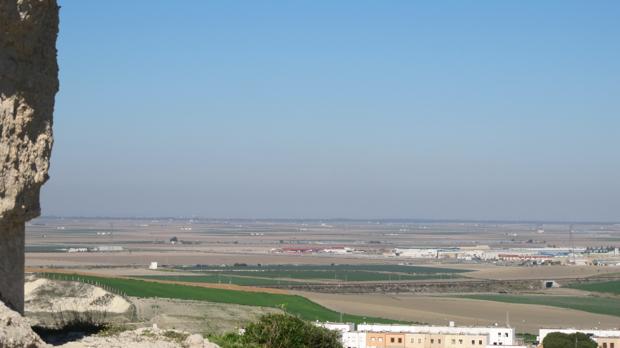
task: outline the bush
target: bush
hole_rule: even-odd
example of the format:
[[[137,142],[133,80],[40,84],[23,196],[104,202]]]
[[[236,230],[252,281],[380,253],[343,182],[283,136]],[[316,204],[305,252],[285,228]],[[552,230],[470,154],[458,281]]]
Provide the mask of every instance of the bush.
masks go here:
[[[209,340],[217,344],[223,348],[262,348],[257,345],[249,343],[245,341],[243,336],[236,333],[230,333],[220,336],[208,336]]]
[[[269,314],[261,317],[258,322],[250,324],[246,329],[244,335],[233,334],[229,334],[215,338],[216,343],[225,348],[289,348],[293,347],[298,348],[342,348],[339,333],[334,331],[319,327],[293,316],[285,314]]]
[[[589,336],[585,334],[580,332],[572,334],[567,334],[558,332],[554,332],[547,335],[543,341],[544,348],[597,348],[597,343],[593,340]]]
[[[270,348],[288,348],[292,347],[307,348],[341,348],[339,333],[319,327],[295,317],[285,314],[269,314],[261,317],[259,321],[251,324],[247,327],[243,336],[244,340],[250,344],[255,344],[261,347]]]

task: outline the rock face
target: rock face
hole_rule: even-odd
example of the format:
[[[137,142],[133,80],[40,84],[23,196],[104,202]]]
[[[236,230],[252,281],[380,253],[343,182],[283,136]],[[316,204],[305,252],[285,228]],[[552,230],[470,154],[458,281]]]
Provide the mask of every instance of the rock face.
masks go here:
[[[58,68],[56,58],[56,39],[58,31],[58,6],[55,0],[0,0],[0,298],[8,307],[23,313],[24,279],[24,240],[25,222],[40,215],[39,194],[40,188],[47,179],[52,143],[52,118],[55,94],[58,90]]]
[[[80,340],[68,343],[56,347],[63,348],[108,348],[112,347],[153,348],[220,348],[217,344],[211,342],[199,334],[191,334],[175,330],[162,330],[154,327],[152,328],[141,328],[112,335],[98,335],[86,337]],[[0,348],[51,348],[51,346],[42,341],[40,337],[32,331],[29,322],[18,313],[8,308],[0,301]]]
[[[17,313],[8,308],[0,301],[0,347],[7,348],[29,348],[46,347],[47,345],[40,339],[38,335],[31,330],[30,325],[25,318],[22,317]]]
[[[156,328],[140,328],[135,330],[123,332],[113,336],[90,336],[78,341],[70,342],[58,347],[61,348],[105,348],[116,347],[120,348],[124,347],[141,348],[220,348],[220,346],[209,341],[199,334],[195,334],[191,335],[182,331],[172,330],[163,330]]]

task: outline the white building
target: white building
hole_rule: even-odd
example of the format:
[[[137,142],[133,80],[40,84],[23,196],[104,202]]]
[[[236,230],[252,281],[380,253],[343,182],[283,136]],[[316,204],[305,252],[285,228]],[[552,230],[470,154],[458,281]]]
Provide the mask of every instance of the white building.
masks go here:
[[[66,251],[69,253],[84,252],[88,252],[88,249],[86,248],[70,248]]]
[[[316,324],[315,325],[331,330],[336,331],[338,331],[342,333],[355,331],[355,324],[351,323],[335,323],[327,322],[323,323],[318,321],[314,323]]]
[[[352,332],[346,332],[342,333],[341,341],[344,348],[366,348],[366,332],[350,331]]]
[[[100,246],[93,248],[93,251],[104,252],[113,252],[122,251],[125,249],[121,246],[114,246],[107,245],[103,246]]]
[[[394,249],[394,254],[397,256],[409,258],[416,258],[433,259],[438,257],[438,249],[421,249],[417,248],[413,249],[400,249],[396,248],[398,249]]]
[[[418,333],[441,334],[465,334],[488,335],[488,345],[492,345],[511,346],[515,344],[515,329],[503,327],[468,327],[446,326],[429,326],[407,325],[366,324],[361,324],[357,326],[357,331],[362,332],[378,332],[401,333]]]
[[[149,269],[152,270],[157,270],[158,266],[158,262],[151,262],[149,266]]]

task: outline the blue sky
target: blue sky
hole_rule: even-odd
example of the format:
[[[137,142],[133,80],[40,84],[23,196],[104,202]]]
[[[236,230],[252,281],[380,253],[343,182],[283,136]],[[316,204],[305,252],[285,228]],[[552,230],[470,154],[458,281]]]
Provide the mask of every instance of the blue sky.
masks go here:
[[[73,216],[165,216],[319,218],[426,218],[538,220],[620,220],[620,21],[620,1],[319,1],[97,1],[61,0],[61,27],[58,41],[61,89],[57,97],[51,179],[43,189],[43,214]]]

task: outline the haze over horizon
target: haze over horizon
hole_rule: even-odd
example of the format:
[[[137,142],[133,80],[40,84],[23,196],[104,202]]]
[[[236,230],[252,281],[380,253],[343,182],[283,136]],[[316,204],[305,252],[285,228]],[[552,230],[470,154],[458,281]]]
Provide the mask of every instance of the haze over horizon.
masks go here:
[[[56,103],[51,178],[42,191],[43,216],[190,216],[248,218],[398,218],[476,220],[620,221],[620,96],[620,1],[579,2],[407,2],[340,1],[188,2],[119,1],[93,2],[62,0],[59,42],[60,88]]]

